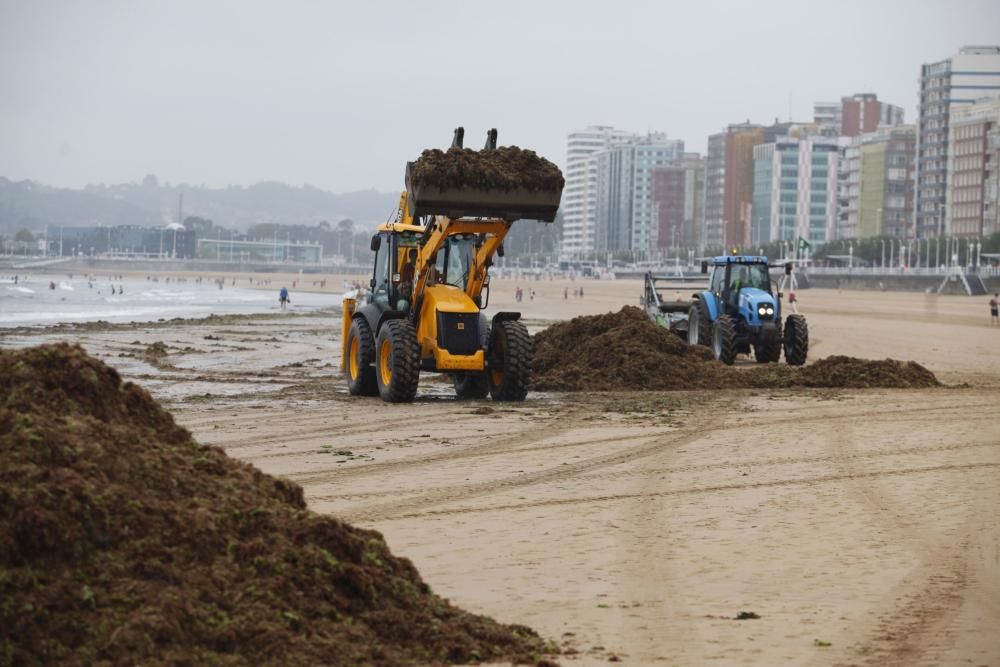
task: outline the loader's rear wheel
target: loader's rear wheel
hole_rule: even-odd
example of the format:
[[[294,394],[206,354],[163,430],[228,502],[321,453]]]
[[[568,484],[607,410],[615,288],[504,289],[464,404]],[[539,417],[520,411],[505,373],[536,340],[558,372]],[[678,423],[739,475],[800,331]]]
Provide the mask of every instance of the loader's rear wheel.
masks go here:
[[[349,394],[357,396],[374,396],[378,394],[378,389],[376,381],[376,372],[373,364],[375,359],[375,343],[369,325],[363,317],[356,317],[349,328],[346,344],[347,348],[347,364],[344,370],[348,382]]]
[[[690,308],[688,316],[688,345],[703,345],[707,347],[711,345],[712,335],[712,322],[706,305],[702,299],[698,299],[694,305]]]
[[[420,367],[419,348],[414,328],[409,321],[402,319],[387,320],[383,325],[376,340],[376,375],[379,395],[386,402],[408,402],[413,400],[418,386]]]
[[[488,396],[490,388],[487,373],[482,373],[455,375],[452,377],[457,398],[465,400],[472,399],[484,399]]]
[[[493,399],[499,401],[523,401],[527,395],[532,355],[532,343],[524,324],[515,320],[500,321],[492,331],[488,354],[488,372],[489,390]]]
[[[736,359],[737,353],[735,324],[733,318],[727,315],[719,315],[715,322],[713,327],[712,348],[715,358],[728,365],[732,365]]]
[[[778,330],[777,334],[772,342],[754,346],[754,354],[755,358],[758,363],[775,363],[779,361],[782,347],[782,338],[781,325],[780,320],[777,322]]]
[[[790,365],[797,366],[804,365],[807,360],[809,341],[806,319],[801,314],[792,314],[787,317],[784,330],[784,350],[786,362]]]

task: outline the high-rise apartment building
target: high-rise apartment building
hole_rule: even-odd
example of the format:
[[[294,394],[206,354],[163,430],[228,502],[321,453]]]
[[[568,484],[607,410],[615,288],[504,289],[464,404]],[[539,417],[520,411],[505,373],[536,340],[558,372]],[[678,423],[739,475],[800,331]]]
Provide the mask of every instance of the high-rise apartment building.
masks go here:
[[[663,251],[675,251],[679,247],[697,247],[702,245],[701,232],[703,228],[701,224],[704,195],[705,160],[696,153],[686,153],[678,160],[669,166],[657,167],[651,171],[651,188],[654,214],[658,225],[658,248]]]
[[[636,135],[607,126],[594,125],[569,134],[567,143],[566,180],[561,205],[563,220],[562,254],[568,257],[585,256],[595,251],[594,232],[596,221],[596,165],[594,154],[617,144],[635,139]]]
[[[833,238],[836,232],[837,214],[837,177],[839,154],[837,142],[834,138],[811,136],[802,139],[783,137],[774,142],[758,145],[753,149],[754,169],[752,219],[750,244],[755,246],[773,241],[804,239],[815,245],[823,243]]]
[[[934,236],[944,232],[945,226],[949,155],[949,123],[951,115],[960,107],[972,104],[979,98],[1000,93],[1000,46],[966,46],[948,60],[923,65],[921,69],[917,147],[917,174],[915,219],[916,235],[920,237]]]
[[[1000,193],[1000,104],[1000,98],[986,98],[976,103],[955,109],[950,118],[949,129],[949,146],[945,226],[947,234],[960,237],[980,237],[1000,232],[1000,209],[997,204]]]
[[[672,163],[684,154],[684,141],[668,139],[665,134],[651,133],[642,138],[615,145],[594,154],[596,166],[596,205],[594,247],[597,252],[614,252],[628,250],[644,256],[653,256],[658,246],[659,225],[653,214],[651,173],[653,169]]]
[[[818,132],[824,136],[838,136],[855,137],[861,134],[874,132],[882,127],[899,125],[903,123],[904,113],[901,107],[879,101],[875,93],[859,93],[854,95],[842,97],[839,103],[825,102],[814,103],[814,121],[818,126]]]
[[[915,125],[893,127],[884,126],[878,131],[851,138],[842,146],[838,171],[838,196],[839,204],[837,230],[837,238],[866,238],[886,235],[907,239],[912,216],[915,170]]]
[[[838,161],[838,181],[837,186],[838,208],[838,217],[836,229],[836,238],[841,239],[857,238],[859,234],[860,198],[861,178],[861,137],[840,139],[841,146],[840,157]]]
[[[860,150],[859,237],[888,236],[905,239],[911,236],[908,232],[913,211],[916,139],[915,125],[886,128],[863,138]]]
[[[749,221],[748,216],[753,195],[753,148],[764,141],[765,129],[760,125],[745,123],[729,125],[724,132],[710,135],[706,160],[704,221],[703,237],[705,245],[714,248],[745,244],[748,240]]]

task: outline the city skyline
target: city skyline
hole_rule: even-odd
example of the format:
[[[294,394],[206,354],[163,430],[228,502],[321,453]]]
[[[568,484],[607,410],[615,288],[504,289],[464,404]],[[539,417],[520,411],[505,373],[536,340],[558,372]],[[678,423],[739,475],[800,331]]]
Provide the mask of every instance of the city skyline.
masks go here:
[[[611,124],[639,132],[666,131],[692,151],[705,153],[708,136],[744,118],[757,123],[811,119],[813,103],[859,92],[874,92],[915,119],[919,65],[949,57],[960,45],[995,42],[990,26],[1000,25],[1000,7],[990,2],[944,3],[845,3],[836,16],[809,17],[800,4],[778,1],[750,6],[717,2],[683,9],[640,2],[625,6],[614,22],[589,3],[518,4],[481,13],[457,4],[420,10],[399,4],[393,12],[364,8],[241,6],[238,20],[227,6],[180,3],[137,7],[125,2],[86,7],[62,2],[44,6],[0,1],[0,36],[6,58],[0,60],[0,83],[8,93],[0,102],[0,175],[62,186],[138,181],[149,172],[163,180],[220,186],[274,180],[298,185],[307,183],[336,192],[400,189],[404,164],[426,147],[447,145],[453,126],[465,125],[471,144],[491,126],[500,129],[500,142],[530,147],[566,167],[565,133],[594,124]],[[462,58],[452,58],[454,45],[432,38],[440,34],[478,36],[483,24],[490,36],[513,35],[521,49],[461,49]],[[449,62],[449,67],[413,68],[412,55],[427,63]],[[687,28],[664,34],[658,27],[664,20]],[[852,39],[850,54],[837,47],[837,34]],[[454,99],[441,114],[441,99]]]

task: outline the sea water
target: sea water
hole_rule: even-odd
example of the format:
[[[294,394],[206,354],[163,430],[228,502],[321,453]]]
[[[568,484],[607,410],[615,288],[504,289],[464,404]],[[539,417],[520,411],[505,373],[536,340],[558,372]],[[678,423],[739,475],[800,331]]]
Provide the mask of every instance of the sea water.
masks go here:
[[[166,281],[161,276],[158,282],[132,277],[121,280],[109,280],[108,275],[96,276],[93,281],[82,275],[75,275],[71,278],[66,275],[20,274],[15,285],[13,275],[0,275],[0,328],[86,322],[101,320],[112,322],[148,322],[162,319],[206,317],[212,315],[274,313],[280,311],[278,292],[283,285],[274,280],[272,289],[253,289],[239,286],[239,282],[247,283],[247,278],[237,279],[237,286],[232,286],[232,278],[226,279],[221,288],[209,277],[198,283],[191,277],[186,282]],[[297,292],[286,285],[290,291],[290,311],[311,311],[340,306],[342,295]]]

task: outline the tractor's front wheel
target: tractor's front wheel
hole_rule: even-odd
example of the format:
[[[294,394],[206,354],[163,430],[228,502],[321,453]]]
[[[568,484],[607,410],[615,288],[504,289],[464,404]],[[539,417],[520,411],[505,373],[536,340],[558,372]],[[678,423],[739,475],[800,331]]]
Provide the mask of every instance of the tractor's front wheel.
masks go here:
[[[370,327],[365,319],[359,316],[354,319],[349,329],[347,339],[345,344],[347,349],[344,372],[347,378],[349,393],[356,396],[374,396],[378,394],[375,369],[373,365],[375,358],[375,344]]]
[[[784,350],[786,362],[790,365],[795,366],[804,365],[807,359],[809,342],[808,329],[805,317],[799,314],[792,314],[787,317],[784,329]]]
[[[402,319],[395,319],[384,322],[376,340],[376,375],[379,395],[386,402],[408,402],[413,400],[418,386],[420,367],[420,350],[414,328],[409,321]]]
[[[525,325],[517,320],[500,321],[493,329],[487,355],[489,392],[495,401],[522,401],[526,398],[530,376],[532,353],[532,343]]]
[[[754,345],[754,354],[755,358],[758,363],[774,363],[779,362],[782,348],[782,338],[781,325],[780,320],[776,323],[779,329],[773,340],[767,343]]]
[[[735,322],[731,316],[727,315],[719,315],[713,326],[712,347],[715,358],[728,365],[732,365],[736,358],[737,354]]]

